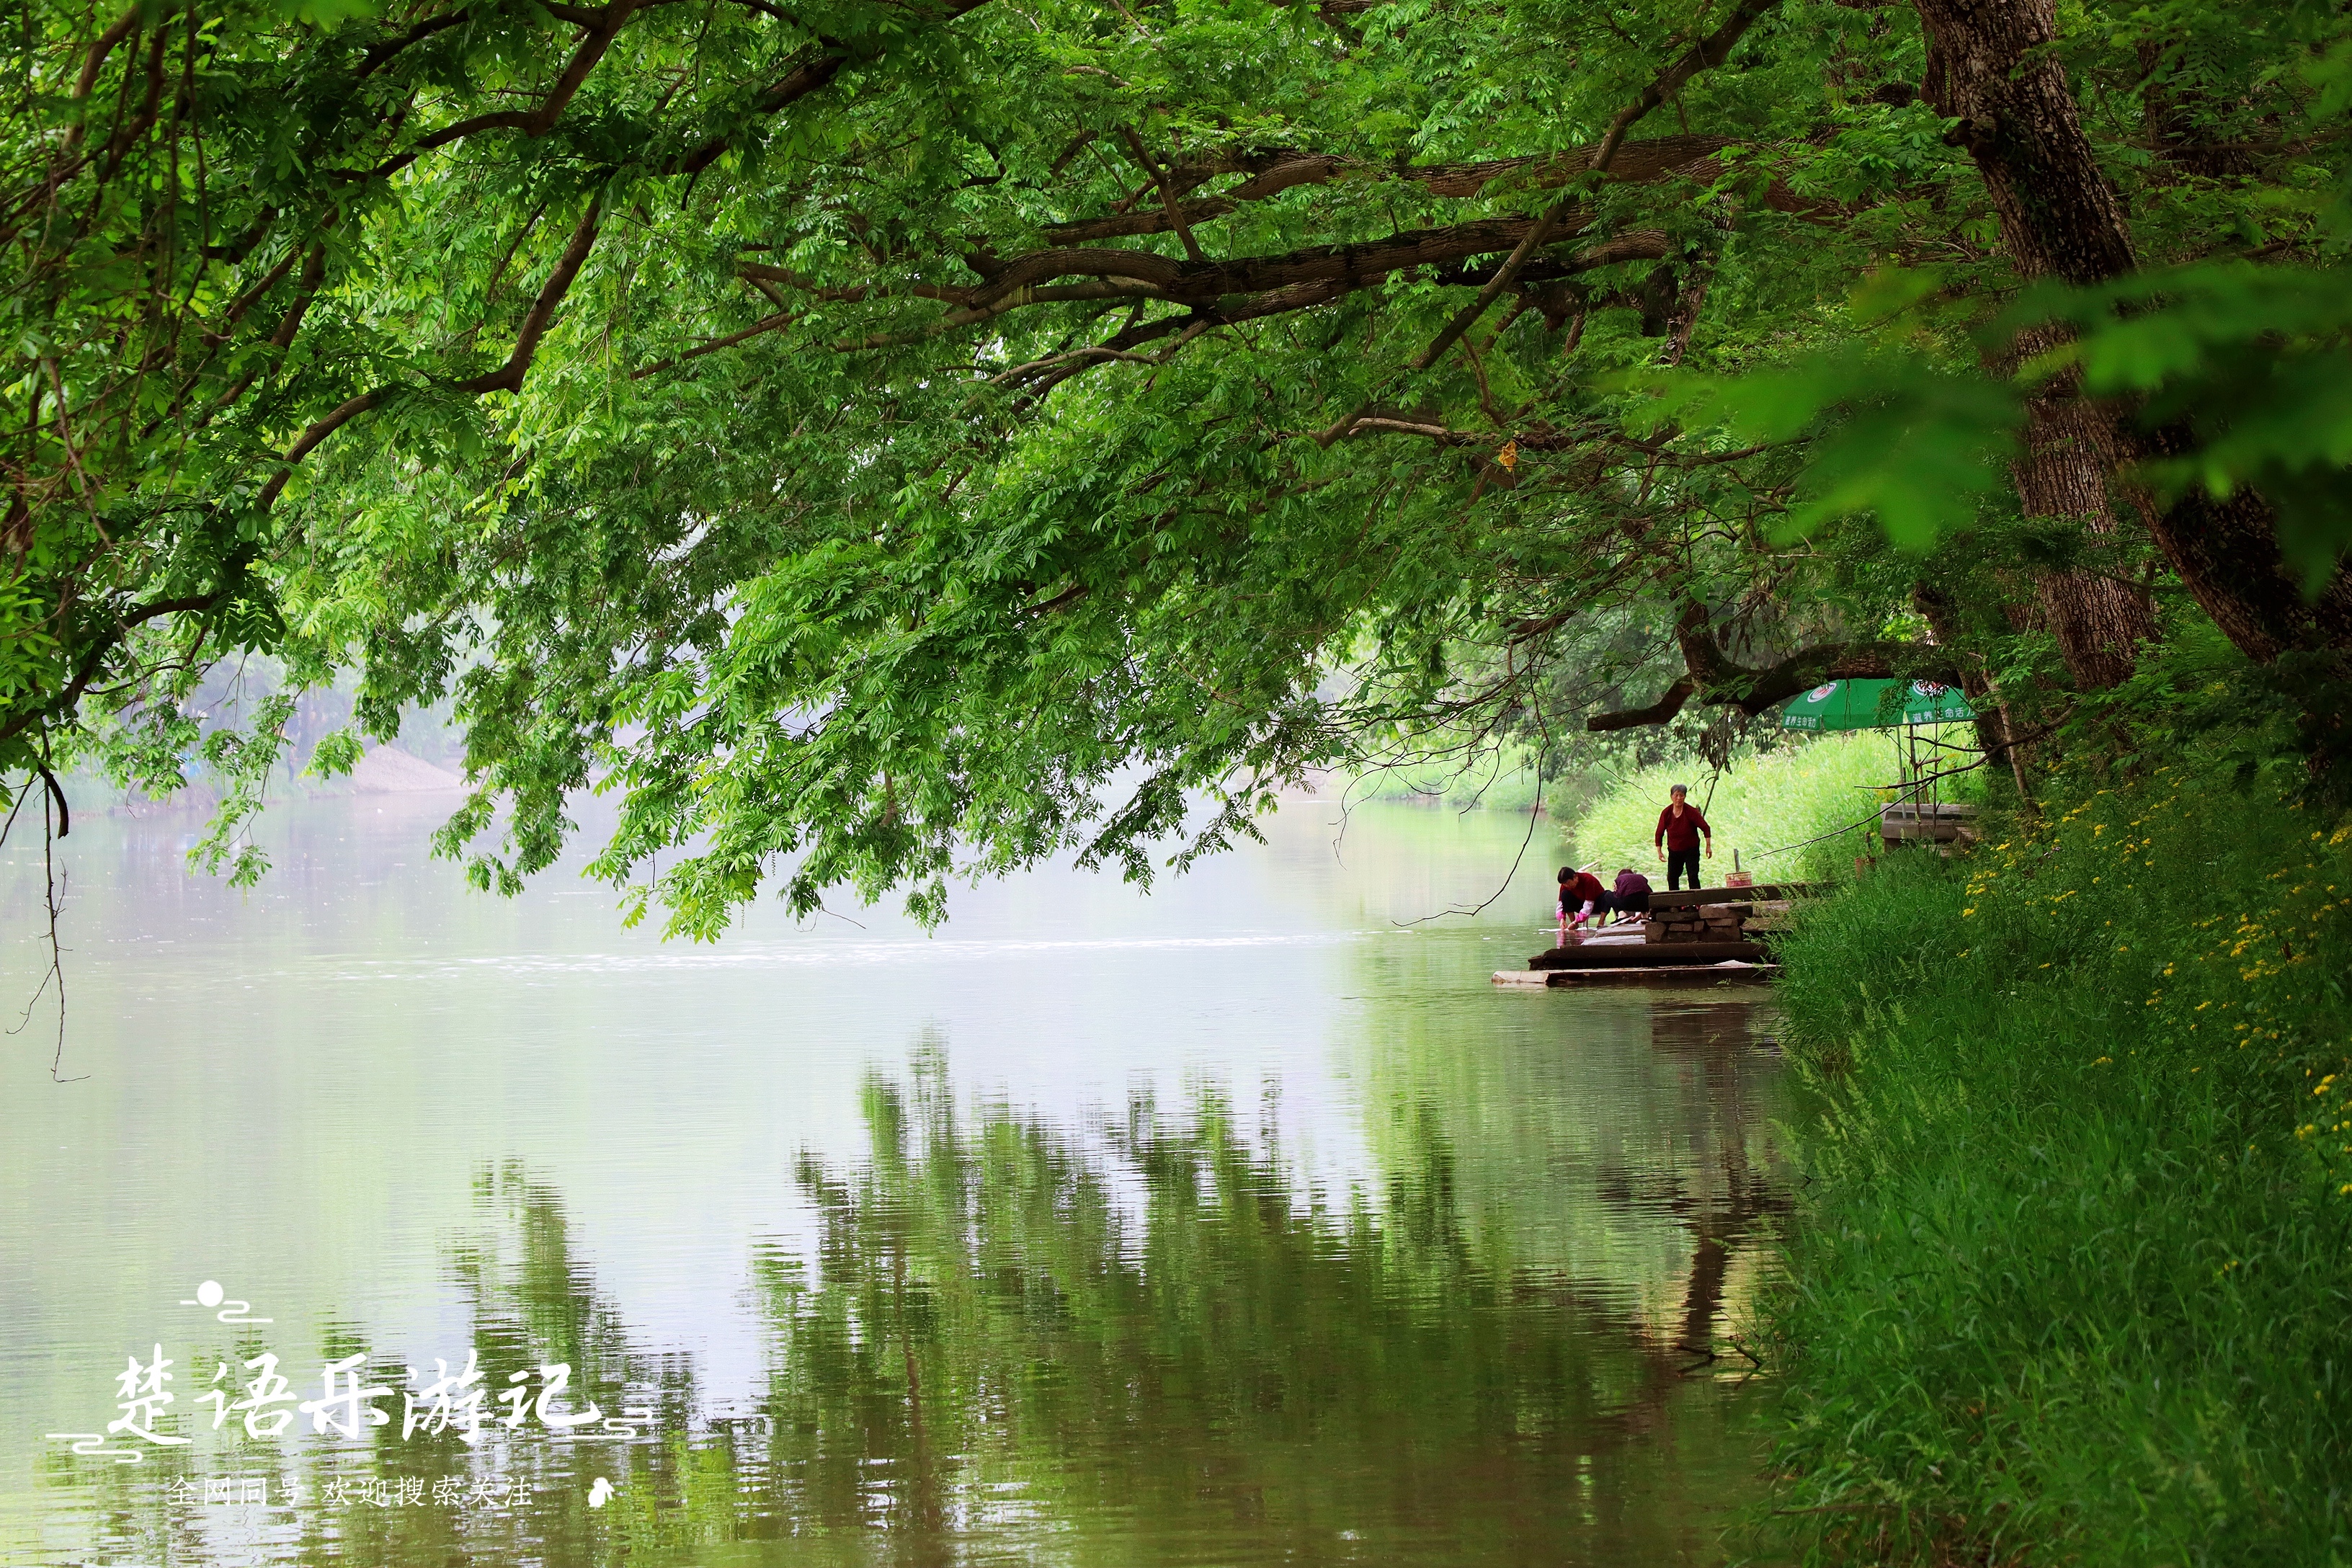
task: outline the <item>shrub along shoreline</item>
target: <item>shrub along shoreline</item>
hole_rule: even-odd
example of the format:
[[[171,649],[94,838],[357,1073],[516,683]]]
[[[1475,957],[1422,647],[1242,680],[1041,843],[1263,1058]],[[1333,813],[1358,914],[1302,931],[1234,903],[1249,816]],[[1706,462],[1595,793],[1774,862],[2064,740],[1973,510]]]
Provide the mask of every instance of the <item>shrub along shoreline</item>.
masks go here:
[[[1794,1118],[1801,1191],[1769,1320],[1784,1400],[1773,1522],[1805,1561],[2304,1564],[2352,1563],[2352,824],[2170,770],[2132,788],[2087,792],[1954,859],[1907,852],[1810,913],[1785,941],[1780,994],[1802,1103]]]

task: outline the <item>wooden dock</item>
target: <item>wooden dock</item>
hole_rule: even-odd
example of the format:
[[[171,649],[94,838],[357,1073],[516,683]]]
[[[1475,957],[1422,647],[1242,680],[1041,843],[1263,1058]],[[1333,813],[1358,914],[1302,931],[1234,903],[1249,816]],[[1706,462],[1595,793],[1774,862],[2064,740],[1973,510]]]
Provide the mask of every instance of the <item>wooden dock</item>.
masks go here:
[[[1628,941],[1588,940],[1532,956],[1528,963],[1531,971],[1655,968],[1714,963],[1728,960],[1753,963],[1764,960],[1767,952],[1760,943],[1745,941],[1711,941],[1672,942],[1645,942],[1636,938]]]
[[[1653,890],[1648,903],[1652,910],[1730,902],[1780,902],[1822,891],[1820,885],[1798,883],[1770,884],[1759,883],[1749,887],[1712,887],[1696,889]]]
[[[1652,893],[1647,919],[1638,925],[1625,922],[1572,931],[1562,944],[1529,958],[1527,977],[1496,976],[1497,983],[1517,984],[1643,984],[1633,976],[1660,976],[1659,984],[1706,984],[1751,982],[1778,972],[1766,945],[1749,935],[1750,921],[1756,921],[1756,937],[1785,925],[1790,900],[1818,890],[1807,884],[1761,884]],[[1620,982],[1599,977],[1627,975]]]
[[[1497,971],[1493,976],[1494,984],[1508,987],[1581,989],[1597,987],[1748,985],[1766,983],[1780,971],[1778,964],[1731,962],[1713,964],[1679,964],[1591,969],[1556,969],[1545,971]]]

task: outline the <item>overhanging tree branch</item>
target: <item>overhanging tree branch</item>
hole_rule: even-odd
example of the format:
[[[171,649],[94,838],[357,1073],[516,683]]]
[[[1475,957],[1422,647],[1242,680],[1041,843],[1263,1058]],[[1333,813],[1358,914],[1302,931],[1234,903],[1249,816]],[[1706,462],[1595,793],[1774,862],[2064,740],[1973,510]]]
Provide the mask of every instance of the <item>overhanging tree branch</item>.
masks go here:
[[[1724,23],[1658,76],[1614,118],[1580,176],[1596,177],[1608,174],[1624,142],[1630,128],[1701,69],[1721,63],[1752,22],[1777,5],[1780,0],[1743,0]],[[1435,339],[1402,368],[1409,373],[1423,372],[1434,364],[1490,307],[1555,231],[1568,223],[1576,199],[1570,195],[1552,205],[1534,223],[1471,302],[1451,319]],[[1375,402],[1377,392],[1312,438],[1326,448],[1343,437]],[[1391,373],[1381,382],[1385,386],[1397,373]]]
[[[497,391],[519,393],[545,331],[596,241],[603,198],[601,191],[590,199],[565,247],[522,323],[507,362],[497,370],[458,384],[460,390],[482,394]]]
[[[1223,174],[1247,173],[1253,177],[1219,195],[1181,202],[1177,210],[1187,224],[1203,223],[1303,185],[1328,184],[1341,179],[1399,180],[1419,184],[1432,196],[1454,199],[1475,198],[1499,180],[1525,176],[1539,188],[1558,187],[1592,171],[1597,148],[1573,148],[1553,154],[1463,163],[1392,166],[1339,155],[1282,152],[1267,153],[1237,153],[1169,165],[1168,183],[1181,190]],[[1716,179],[1724,169],[1717,155],[1737,142],[1730,137],[1693,135],[1624,143],[1608,172],[1613,183],[1649,184],[1676,175],[1703,183]],[[1084,244],[1109,238],[1170,232],[1174,216],[1163,206],[1047,226],[1045,237],[1061,244]]]
[[[1780,0],[1744,0],[1723,23],[1663,73],[1613,119],[1584,173],[1594,175],[1609,174],[1631,127],[1675,91],[1697,71],[1722,63],[1736,42],[1759,17],[1776,5]],[[1417,373],[1433,365],[1491,305],[1528,260],[1573,208],[1573,198],[1566,198],[1553,205],[1477,295],[1409,366]]]
[[[590,200],[567,245],[523,321],[507,361],[498,370],[454,384],[457,390],[479,395],[500,391],[519,395],[545,331],[596,241],[602,200],[601,193]],[[306,428],[279,459],[281,466],[259,492],[257,509],[268,511],[290,479],[294,466],[351,421],[379,405],[397,389],[384,385],[353,397]]]
[[[1958,673],[1948,653],[1932,646],[1871,639],[1825,644],[1802,649],[1768,667],[1748,667],[1732,660],[1716,641],[1705,605],[1686,599],[1674,634],[1688,670],[1656,701],[1640,708],[1596,714],[1587,720],[1588,731],[1605,732],[1669,722],[1695,698],[1704,706],[1728,706],[1752,719],[1825,681],[1852,679],[1890,679],[1906,675],[1958,684]]]

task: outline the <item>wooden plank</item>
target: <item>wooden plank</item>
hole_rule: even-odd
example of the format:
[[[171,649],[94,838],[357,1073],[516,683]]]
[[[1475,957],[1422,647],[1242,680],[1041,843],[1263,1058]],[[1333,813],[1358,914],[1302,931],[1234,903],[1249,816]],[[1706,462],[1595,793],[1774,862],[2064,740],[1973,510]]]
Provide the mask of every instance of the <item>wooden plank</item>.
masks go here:
[[[1711,941],[1670,943],[1606,944],[1557,948],[1530,958],[1528,968],[1537,971],[1615,967],[1655,967],[1735,959],[1752,962],[1764,957],[1765,950],[1755,942]]]
[[[1960,803],[1932,804],[1919,803],[1894,803],[1881,808],[1881,837],[1885,843],[1927,840],[1942,843],[1954,842],[1974,830],[1978,809],[1974,805]]]
[[[1805,895],[1819,890],[1814,884],[1758,884],[1744,888],[1719,887],[1688,890],[1654,890],[1650,899],[1650,910],[1678,909],[1699,905],[1733,902],[1777,901]]]
[[[1643,925],[1644,939],[1653,942],[1699,940],[1739,940],[1740,928],[1751,912],[1754,906],[1743,903],[1698,906],[1654,912]]]
[[[1766,963],[1727,968],[1712,965],[1681,965],[1642,969],[1558,970],[1544,973],[1547,988],[1580,988],[1630,985],[1646,986],[1746,985],[1768,983],[1779,971],[1779,965]]]

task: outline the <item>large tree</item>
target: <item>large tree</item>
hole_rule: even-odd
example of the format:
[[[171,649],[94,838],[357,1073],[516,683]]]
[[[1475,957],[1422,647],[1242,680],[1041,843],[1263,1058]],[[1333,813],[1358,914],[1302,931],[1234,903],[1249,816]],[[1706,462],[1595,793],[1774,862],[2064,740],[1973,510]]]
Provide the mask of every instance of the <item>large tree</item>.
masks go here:
[[[225,646],[271,649],[309,679],[355,666],[369,727],[453,691],[479,791],[446,837],[457,849],[512,807],[478,875],[509,880],[556,853],[566,795],[601,778],[625,803],[601,869],[627,881],[655,859],[678,929],[709,934],[773,874],[804,910],[833,886],[910,887],[933,913],[953,867],[1002,868],[1070,847],[1147,875],[1157,846],[1223,843],[1282,775],[1391,736],[1519,734],[1536,746],[1700,709],[1752,713],[1834,674],[2047,671],[2037,690],[2108,687],[2127,673],[2176,578],[2252,657],[2351,647],[2326,512],[2347,450],[2240,440],[2199,387],[2279,397],[2263,355],[2326,379],[2343,340],[2318,275],[2344,154],[2326,121],[2345,24],[2326,9],[2202,4],[2105,15],[2063,38],[2032,0],[1502,5],[793,5],[714,0],[583,8],[431,3],[331,27],[254,11],[42,12],[19,121],[15,438],[0,764],[21,770],[94,740],[159,778],[193,738],[177,700]],[[2200,349],[2149,369],[2125,351],[2155,322]],[[2286,282],[2229,296],[2210,264],[2238,255]],[[274,753],[226,733],[210,743],[225,763]]]

